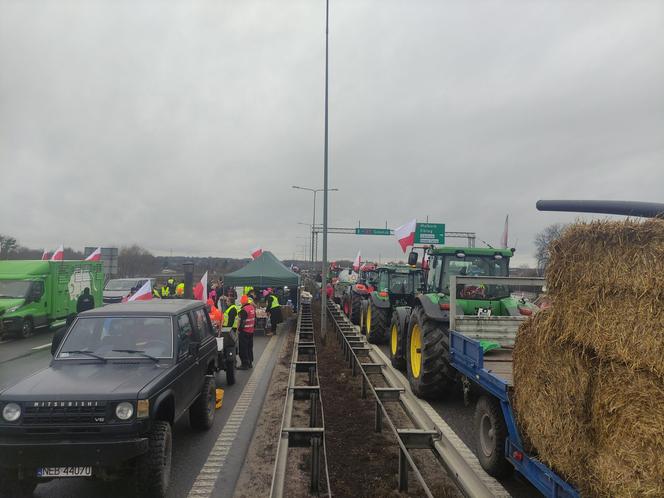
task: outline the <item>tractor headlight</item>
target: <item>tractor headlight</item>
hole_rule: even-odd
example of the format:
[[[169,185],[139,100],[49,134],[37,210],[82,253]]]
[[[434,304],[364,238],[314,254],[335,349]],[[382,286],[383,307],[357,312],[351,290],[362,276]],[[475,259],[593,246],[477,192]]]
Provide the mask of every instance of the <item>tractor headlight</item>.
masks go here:
[[[128,402],[120,402],[116,407],[115,413],[117,418],[124,421],[129,420],[133,416],[134,412],[134,408],[132,404]]]
[[[3,407],[2,413],[4,420],[8,422],[16,422],[20,418],[21,414],[21,408],[19,404],[13,403],[8,403]]]

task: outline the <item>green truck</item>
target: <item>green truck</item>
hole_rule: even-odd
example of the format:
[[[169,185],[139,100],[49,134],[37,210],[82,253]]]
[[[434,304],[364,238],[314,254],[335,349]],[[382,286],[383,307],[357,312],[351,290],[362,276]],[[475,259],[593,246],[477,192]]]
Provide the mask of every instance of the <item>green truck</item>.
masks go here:
[[[101,262],[81,261],[0,261],[0,336],[12,334],[22,338],[30,337],[36,329],[49,327],[54,323],[59,322],[76,313],[77,300],[85,288],[89,288],[97,306],[101,306],[104,281],[104,275]]]

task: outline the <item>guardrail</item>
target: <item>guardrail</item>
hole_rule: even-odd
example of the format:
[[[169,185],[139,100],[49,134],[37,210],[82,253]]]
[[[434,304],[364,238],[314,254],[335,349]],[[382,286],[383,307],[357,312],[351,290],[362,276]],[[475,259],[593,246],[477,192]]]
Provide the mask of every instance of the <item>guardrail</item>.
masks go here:
[[[320,391],[313,321],[310,303],[301,303],[299,311],[290,368],[287,393],[281,425],[281,436],[278,444],[270,494],[272,498],[283,498],[286,481],[287,464],[290,448],[311,448],[311,465],[310,492],[315,495],[331,496],[329,476],[325,446],[325,436],[323,408]],[[305,408],[308,402],[309,427],[292,427],[293,411],[296,403],[303,403]],[[309,385],[297,385],[297,373],[309,373]],[[321,491],[321,470],[323,474],[323,488]],[[307,356],[306,360],[300,358]]]

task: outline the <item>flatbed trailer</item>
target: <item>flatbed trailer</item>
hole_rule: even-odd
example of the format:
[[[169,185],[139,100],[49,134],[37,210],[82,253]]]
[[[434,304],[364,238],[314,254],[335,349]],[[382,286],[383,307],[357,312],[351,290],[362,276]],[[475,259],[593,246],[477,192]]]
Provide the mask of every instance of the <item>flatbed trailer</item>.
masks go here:
[[[547,498],[580,498],[578,491],[550,468],[525,451],[511,400],[513,387],[512,354],[513,348],[509,346],[485,352],[479,340],[453,329],[450,333],[450,363],[462,376],[483,391],[483,396],[490,397],[489,403],[498,403],[502,414],[504,427],[499,430],[494,429],[494,435],[503,433],[504,441],[504,459]],[[477,412],[475,417],[478,445],[481,445],[482,431],[486,431]],[[483,449],[478,448],[478,454]]]

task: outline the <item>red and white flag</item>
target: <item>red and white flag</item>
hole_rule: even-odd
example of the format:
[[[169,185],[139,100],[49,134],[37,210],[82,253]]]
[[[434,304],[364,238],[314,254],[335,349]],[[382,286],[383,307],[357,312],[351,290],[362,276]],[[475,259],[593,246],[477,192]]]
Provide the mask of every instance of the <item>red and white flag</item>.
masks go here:
[[[101,261],[101,248],[99,247],[93,251],[89,256],[85,258],[85,261],[93,261],[98,262],[96,261]]]
[[[208,278],[208,274],[207,270],[202,277],[199,283],[194,286],[193,295],[194,293],[194,299],[204,301],[202,302],[207,302],[208,296],[207,297]]]
[[[132,295],[127,299],[127,302],[149,300],[153,298],[152,290],[151,281],[148,279],[139,290]]]
[[[261,256],[263,252],[262,248],[258,247],[257,247],[251,250],[251,256],[254,260]]]
[[[414,244],[416,227],[417,223],[415,218],[407,223],[395,229],[395,235],[404,253],[406,252],[408,246],[413,246]]]
[[[358,271],[359,271],[361,264],[361,251],[362,250],[358,251],[357,255],[353,264],[353,270],[357,272]]]
[[[509,215],[507,215],[505,220],[504,229],[503,233],[501,237],[501,247],[504,248],[508,248],[508,223]]]
[[[64,249],[62,244],[52,255],[51,257],[51,261],[63,261],[64,259]]]
[[[45,260],[47,261],[50,259],[51,253],[47,250],[45,249],[43,252],[41,259],[41,260]]]

